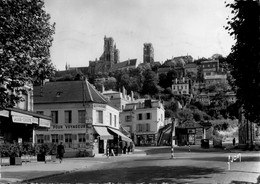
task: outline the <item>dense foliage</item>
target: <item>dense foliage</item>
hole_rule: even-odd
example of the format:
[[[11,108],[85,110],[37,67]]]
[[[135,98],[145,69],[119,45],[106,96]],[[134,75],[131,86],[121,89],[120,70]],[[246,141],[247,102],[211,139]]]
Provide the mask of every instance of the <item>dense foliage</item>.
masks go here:
[[[0,89],[0,108],[14,106],[14,104],[20,100],[19,93],[24,90],[21,88],[27,83],[35,83],[40,84],[45,79],[51,76],[54,70],[54,68],[50,60],[50,48],[52,44],[52,36],[54,33],[54,26],[56,25],[50,23],[50,15],[45,12],[43,0],[21,0],[17,1],[13,0],[2,0],[0,3],[0,77],[0,83],[2,86]]]
[[[236,41],[235,45],[232,47],[232,51],[228,58],[233,78],[233,85],[236,90],[237,97],[243,107],[245,111],[245,115],[250,121],[255,122],[259,122],[260,118],[260,62],[260,23],[259,19],[260,15],[260,6],[259,1],[251,0],[244,1],[236,0],[233,2],[235,3],[227,4],[227,7],[231,8],[234,16],[228,21],[228,26],[225,28],[229,31],[230,35],[234,37]]]

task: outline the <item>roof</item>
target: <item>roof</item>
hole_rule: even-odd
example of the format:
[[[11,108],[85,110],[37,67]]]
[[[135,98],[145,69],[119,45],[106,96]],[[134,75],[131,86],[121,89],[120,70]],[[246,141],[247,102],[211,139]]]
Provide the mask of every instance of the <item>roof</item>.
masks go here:
[[[44,103],[64,103],[79,102],[83,102],[83,101],[87,102],[100,103],[107,104],[108,102],[104,96],[99,92],[86,80],[87,81],[63,81],[49,82],[45,83],[42,87],[38,86],[34,87],[34,102],[35,104]]]
[[[197,68],[197,64],[195,63],[187,63],[185,66],[185,68]]]
[[[12,111],[24,114],[29,115],[40,118],[48,119],[51,120],[52,118],[48,116],[35,113],[36,112],[28,111],[16,108],[6,108],[6,110]]]
[[[158,71],[156,72],[161,73],[165,73],[169,72],[172,68],[168,67],[166,68],[158,68]]]
[[[220,61],[218,60],[205,60],[207,61],[202,61],[201,64],[209,63],[218,62]]]
[[[128,60],[121,62],[118,63],[113,65],[111,70],[123,69],[121,68],[123,68],[136,66],[137,60],[138,59],[132,59]]]

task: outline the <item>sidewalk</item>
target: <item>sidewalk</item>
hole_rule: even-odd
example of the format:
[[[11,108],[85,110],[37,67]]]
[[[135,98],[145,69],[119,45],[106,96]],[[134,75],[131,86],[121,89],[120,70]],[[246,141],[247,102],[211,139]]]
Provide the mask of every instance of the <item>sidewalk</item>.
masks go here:
[[[55,162],[47,162],[45,165],[45,162],[24,163],[19,166],[1,166],[1,174],[0,183],[21,183],[21,182],[37,178],[42,178],[50,176],[63,174],[68,172],[72,172],[83,169],[90,168],[104,164],[137,156],[145,156],[146,154],[141,150],[136,150],[135,154],[125,154],[120,156],[110,157],[109,160],[106,156],[100,155],[93,157],[68,158],[64,158],[62,164],[58,160]]]

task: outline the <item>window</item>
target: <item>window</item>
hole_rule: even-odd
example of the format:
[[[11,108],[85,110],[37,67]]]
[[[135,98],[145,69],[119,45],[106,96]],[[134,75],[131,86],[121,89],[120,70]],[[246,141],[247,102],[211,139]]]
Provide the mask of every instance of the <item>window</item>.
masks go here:
[[[112,125],[112,114],[110,112],[110,125]]]
[[[85,122],[86,118],[86,111],[84,110],[79,110],[78,113],[78,122],[81,123],[85,123],[86,121]]]
[[[58,111],[51,111],[52,123],[57,124],[58,124]]]
[[[147,120],[151,119],[151,113],[146,113],[146,118]]]
[[[114,117],[114,125],[116,128],[117,124],[116,121],[117,123],[117,118],[115,114]]]
[[[142,114],[138,114],[138,120],[142,120]]]
[[[136,127],[136,131],[138,132],[142,132],[142,124],[137,124]]]
[[[70,111],[65,111],[65,123],[71,123],[72,121],[72,112]]]
[[[64,135],[60,134],[58,136],[59,141],[63,141],[63,136]]]
[[[50,139],[50,135],[44,135],[44,141],[49,141]]]
[[[131,122],[132,120],[132,116],[128,115],[126,116],[125,117],[125,121],[127,122]]]
[[[77,134],[72,134],[72,140],[77,141]]]
[[[97,111],[97,123],[99,123],[103,124],[103,111]]]
[[[44,137],[41,133],[40,135],[37,135],[37,143],[43,143],[44,141]]]
[[[72,135],[70,134],[65,134],[65,143],[71,143],[72,141]]]
[[[150,124],[147,123],[145,126],[146,133],[147,132],[151,131],[150,130]]]
[[[78,134],[79,142],[82,143],[86,142],[86,134]]]
[[[58,143],[59,142],[58,138],[58,134],[53,134],[51,135],[52,143]]]
[[[42,111],[36,111],[37,114],[44,115],[44,112]]]

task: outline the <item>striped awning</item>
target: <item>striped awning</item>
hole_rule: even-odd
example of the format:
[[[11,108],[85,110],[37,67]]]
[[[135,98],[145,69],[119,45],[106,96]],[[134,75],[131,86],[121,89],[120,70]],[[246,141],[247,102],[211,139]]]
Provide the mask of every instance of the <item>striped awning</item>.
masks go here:
[[[113,135],[109,134],[109,132],[108,132],[106,127],[104,127],[94,126],[95,131],[99,134],[101,140],[109,140],[107,139],[112,140],[113,140],[114,136],[113,138]]]

